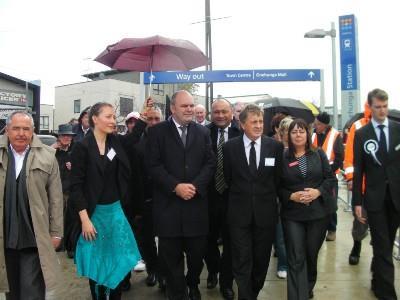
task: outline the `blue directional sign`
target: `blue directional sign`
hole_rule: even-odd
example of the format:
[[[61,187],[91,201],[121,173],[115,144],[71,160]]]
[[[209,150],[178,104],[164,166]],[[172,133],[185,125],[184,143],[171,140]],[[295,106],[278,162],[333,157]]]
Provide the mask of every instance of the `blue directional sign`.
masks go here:
[[[155,72],[151,73],[147,72],[144,73],[144,83],[148,84],[152,83],[156,84],[177,83],[198,83],[221,82],[271,82],[294,81],[320,81],[321,74],[320,69],[273,69],[269,70],[225,70],[203,71],[168,72]]]
[[[358,90],[357,55],[356,24],[354,15],[347,15],[339,17],[340,43],[341,73],[341,84],[342,90]]]
[[[342,125],[361,109],[360,100],[358,62],[358,50],[357,27],[357,21],[354,15],[339,16],[340,57],[341,73],[341,101]]]

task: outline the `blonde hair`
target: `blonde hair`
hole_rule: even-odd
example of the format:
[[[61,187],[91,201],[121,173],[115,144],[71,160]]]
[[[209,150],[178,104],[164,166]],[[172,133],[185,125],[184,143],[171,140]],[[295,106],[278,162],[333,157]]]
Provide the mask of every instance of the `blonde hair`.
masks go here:
[[[293,122],[293,118],[289,116],[283,118],[279,124],[279,134],[282,140],[284,132],[288,132],[290,124]]]

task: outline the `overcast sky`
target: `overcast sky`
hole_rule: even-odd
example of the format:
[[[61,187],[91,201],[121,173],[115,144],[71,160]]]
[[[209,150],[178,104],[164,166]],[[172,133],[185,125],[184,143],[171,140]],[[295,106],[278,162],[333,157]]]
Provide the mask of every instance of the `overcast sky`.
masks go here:
[[[313,68],[325,70],[325,94],[328,105],[332,103],[331,39],[303,39],[304,32],[317,28],[329,30],[331,20],[337,24],[339,15],[355,14],[358,20],[361,102],[364,102],[367,92],[376,87],[384,89],[389,93],[391,108],[400,108],[400,87],[397,72],[400,68],[398,34],[400,26],[399,10],[397,1],[351,1],[347,0],[325,1],[255,1],[211,0],[211,18],[231,17],[212,22],[213,66],[214,70],[235,69],[270,69]],[[53,0],[24,1],[14,0],[0,0],[0,72],[30,80],[40,79],[42,83],[42,103],[54,103],[54,86],[84,81],[81,74],[104,70],[105,66],[92,61],[107,45],[126,37],[143,37],[158,34],[168,37],[188,39],[205,51],[204,23],[190,24],[204,19],[204,0],[111,1]],[[281,97],[289,97],[319,101],[319,82],[300,83],[219,83],[214,86],[214,95],[232,96],[263,93]],[[338,87],[340,90],[340,77],[338,72]],[[337,56],[339,73],[339,46]],[[204,94],[203,87],[198,93]]]

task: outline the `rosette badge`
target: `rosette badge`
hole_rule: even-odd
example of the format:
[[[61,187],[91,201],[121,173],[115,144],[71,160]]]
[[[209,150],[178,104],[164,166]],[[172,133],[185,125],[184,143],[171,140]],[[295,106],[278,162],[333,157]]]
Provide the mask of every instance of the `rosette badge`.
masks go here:
[[[382,166],[381,162],[378,159],[376,155],[377,151],[378,153],[379,146],[377,141],[372,139],[368,140],[364,143],[364,151],[368,154],[372,156],[376,163],[377,163],[381,166]]]

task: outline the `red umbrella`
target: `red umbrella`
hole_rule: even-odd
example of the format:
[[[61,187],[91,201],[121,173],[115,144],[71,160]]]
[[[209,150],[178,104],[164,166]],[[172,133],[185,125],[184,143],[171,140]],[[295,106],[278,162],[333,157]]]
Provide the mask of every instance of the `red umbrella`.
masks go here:
[[[175,71],[188,70],[208,64],[208,59],[199,48],[189,41],[178,39],[171,39],[160,36],[153,36],[146,38],[127,38],[123,39],[117,43],[108,46],[95,60],[114,69],[123,70],[147,72],[158,71]]]

